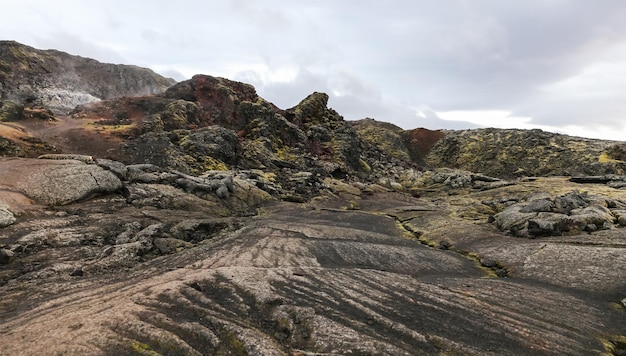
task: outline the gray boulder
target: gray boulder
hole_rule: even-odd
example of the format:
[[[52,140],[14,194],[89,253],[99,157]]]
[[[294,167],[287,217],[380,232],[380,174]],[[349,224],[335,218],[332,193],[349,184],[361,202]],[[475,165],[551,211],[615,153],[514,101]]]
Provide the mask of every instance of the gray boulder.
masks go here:
[[[20,192],[40,203],[52,205],[63,205],[84,199],[99,193],[110,193],[122,189],[122,183],[116,175],[93,164],[87,164],[74,160],[46,160],[24,159],[0,160],[0,181],[11,190]]]
[[[16,218],[14,216],[9,210],[2,208],[0,208],[0,228],[5,227],[11,225],[16,222]]]
[[[585,193],[580,193],[576,190],[552,199],[545,196],[530,199],[532,200],[511,205],[496,215],[494,221],[500,229],[516,236],[523,237],[556,236],[581,232],[583,231],[592,232],[599,230],[611,228],[614,223],[626,225],[626,219],[621,212],[625,210],[616,210],[612,211],[605,205],[618,206],[616,202],[601,196],[589,196]]]

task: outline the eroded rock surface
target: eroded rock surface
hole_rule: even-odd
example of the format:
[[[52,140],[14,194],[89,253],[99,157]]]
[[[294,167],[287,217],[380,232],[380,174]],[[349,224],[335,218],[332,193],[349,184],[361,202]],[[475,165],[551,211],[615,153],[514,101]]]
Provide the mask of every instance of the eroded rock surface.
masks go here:
[[[71,203],[99,193],[108,193],[116,191],[122,188],[122,183],[115,175],[95,165],[86,164],[75,160],[51,160],[45,159],[39,160],[17,159],[0,160],[0,182],[5,190],[12,190],[20,193],[42,204],[59,205]]]
[[[9,354],[58,353],[122,354],[215,354],[236,352],[253,355],[316,354],[529,354],[591,354],[619,349],[626,322],[620,302],[626,294],[624,269],[626,241],[620,227],[569,236],[525,238],[504,235],[488,219],[509,201],[523,201],[522,196],[538,196],[549,185],[558,198],[566,195],[579,185],[560,179],[525,182],[483,190],[467,187],[465,193],[452,195],[431,192],[427,197],[417,198],[373,185],[343,186],[328,180],[320,195],[307,204],[235,198],[244,181],[233,177],[233,195],[222,199],[213,192],[196,194],[165,180],[149,183],[123,181],[130,195],[106,195],[100,198],[42,210],[32,210],[2,232],[5,255],[2,269],[0,345]],[[624,199],[626,192],[600,185],[590,197],[603,196],[616,201]],[[214,173],[198,179],[214,179],[227,173]]]
[[[18,105],[12,112],[17,112],[16,117],[21,117],[19,104],[35,105],[66,112],[79,105],[106,99],[125,96],[147,95],[162,92],[176,82],[171,79],[165,78],[148,69],[134,66],[108,64],[54,50],[40,50],[11,41],[0,41],[0,96],[0,100],[12,101]]]

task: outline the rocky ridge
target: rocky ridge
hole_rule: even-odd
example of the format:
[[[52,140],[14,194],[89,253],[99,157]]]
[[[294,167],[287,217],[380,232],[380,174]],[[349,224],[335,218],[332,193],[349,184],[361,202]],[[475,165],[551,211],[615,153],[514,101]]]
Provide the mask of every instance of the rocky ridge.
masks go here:
[[[81,104],[118,97],[144,95],[160,93],[176,82],[171,79],[165,78],[148,69],[127,65],[104,64],[92,59],[75,56],[55,50],[40,50],[11,41],[0,41],[0,104],[0,110],[5,105],[27,105],[27,107],[43,107],[60,112],[66,112]],[[19,106],[14,110],[21,110]]]
[[[299,355],[344,354],[619,355],[626,352],[626,263],[624,143],[582,139],[536,131],[482,129],[463,131],[406,130],[370,119],[349,123],[328,106],[328,95],[315,92],[291,109],[281,109],[259,97],[251,85],[199,74],[156,95],[114,98],[78,106],[68,115],[27,105],[25,110],[0,109],[0,219],[0,354],[202,354]]]

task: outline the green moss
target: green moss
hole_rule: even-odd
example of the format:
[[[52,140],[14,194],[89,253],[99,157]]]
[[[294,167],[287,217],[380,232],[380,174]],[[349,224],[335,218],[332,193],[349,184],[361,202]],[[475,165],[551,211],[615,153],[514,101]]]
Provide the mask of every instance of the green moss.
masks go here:
[[[216,351],[215,355],[220,356],[247,356],[248,354],[245,348],[245,344],[237,336],[233,331],[223,329],[220,336],[221,343]]]
[[[137,355],[154,356],[160,355],[159,353],[151,349],[150,345],[136,341],[135,341],[130,345],[130,350]]]
[[[626,312],[626,309],[622,303],[610,303],[610,306],[615,310],[622,312]]]
[[[363,171],[368,173],[372,170],[369,164],[364,160],[363,159],[359,159],[359,164],[361,167]]]
[[[410,156],[408,150],[404,144],[402,139],[398,133],[391,129],[380,127],[373,123],[369,125],[366,123],[356,127],[357,134],[361,139],[382,150],[385,154],[403,161],[410,161]]]
[[[491,268],[486,267],[482,265],[481,261],[481,257],[478,253],[474,252],[472,252],[456,251],[463,255],[467,258],[473,261],[478,268],[482,270],[485,274],[484,278],[496,278],[498,277],[494,270]]]
[[[357,201],[353,200],[351,200],[346,208],[348,210],[360,210],[360,207]]]

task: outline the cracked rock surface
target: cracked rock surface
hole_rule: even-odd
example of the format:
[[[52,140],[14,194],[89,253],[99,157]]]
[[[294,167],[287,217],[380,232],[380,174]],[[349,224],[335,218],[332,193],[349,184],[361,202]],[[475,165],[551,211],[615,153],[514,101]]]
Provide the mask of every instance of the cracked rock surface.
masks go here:
[[[41,204],[56,205],[68,204],[91,196],[98,193],[110,193],[122,188],[122,182],[113,174],[95,165],[75,160],[51,160],[45,159],[39,160],[14,158],[0,161],[0,183],[5,190],[11,190],[21,194]]]
[[[189,192],[166,180],[153,183],[122,182],[130,195],[108,194],[62,206],[28,209],[15,224],[2,229],[3,261],[0,277],[0,347],[10,355],[49,354],[232,354],[267,355],[366,354],[423,355],[436,354],[527,355],[598,354],[619,348],[626,322],[622,301],[625,297],[626,234],[618,224],[610,229],[568,235],[527,238],[505,235],[489,218],[507,207],[505,202],[518,202],[549,189],[558,197],[572,191],[577,185],[564,179],[548,178],[481,191],[470,188],[454,196],[440,191],[418,198],[372,185],[347,186],[330,181],[317,197],[306,203],[242,198],[244,181],[234,177],[232,195],[222,198],[214,192]],[[593,194],[624,200],[626,192],[603,186],[592,186]]]

